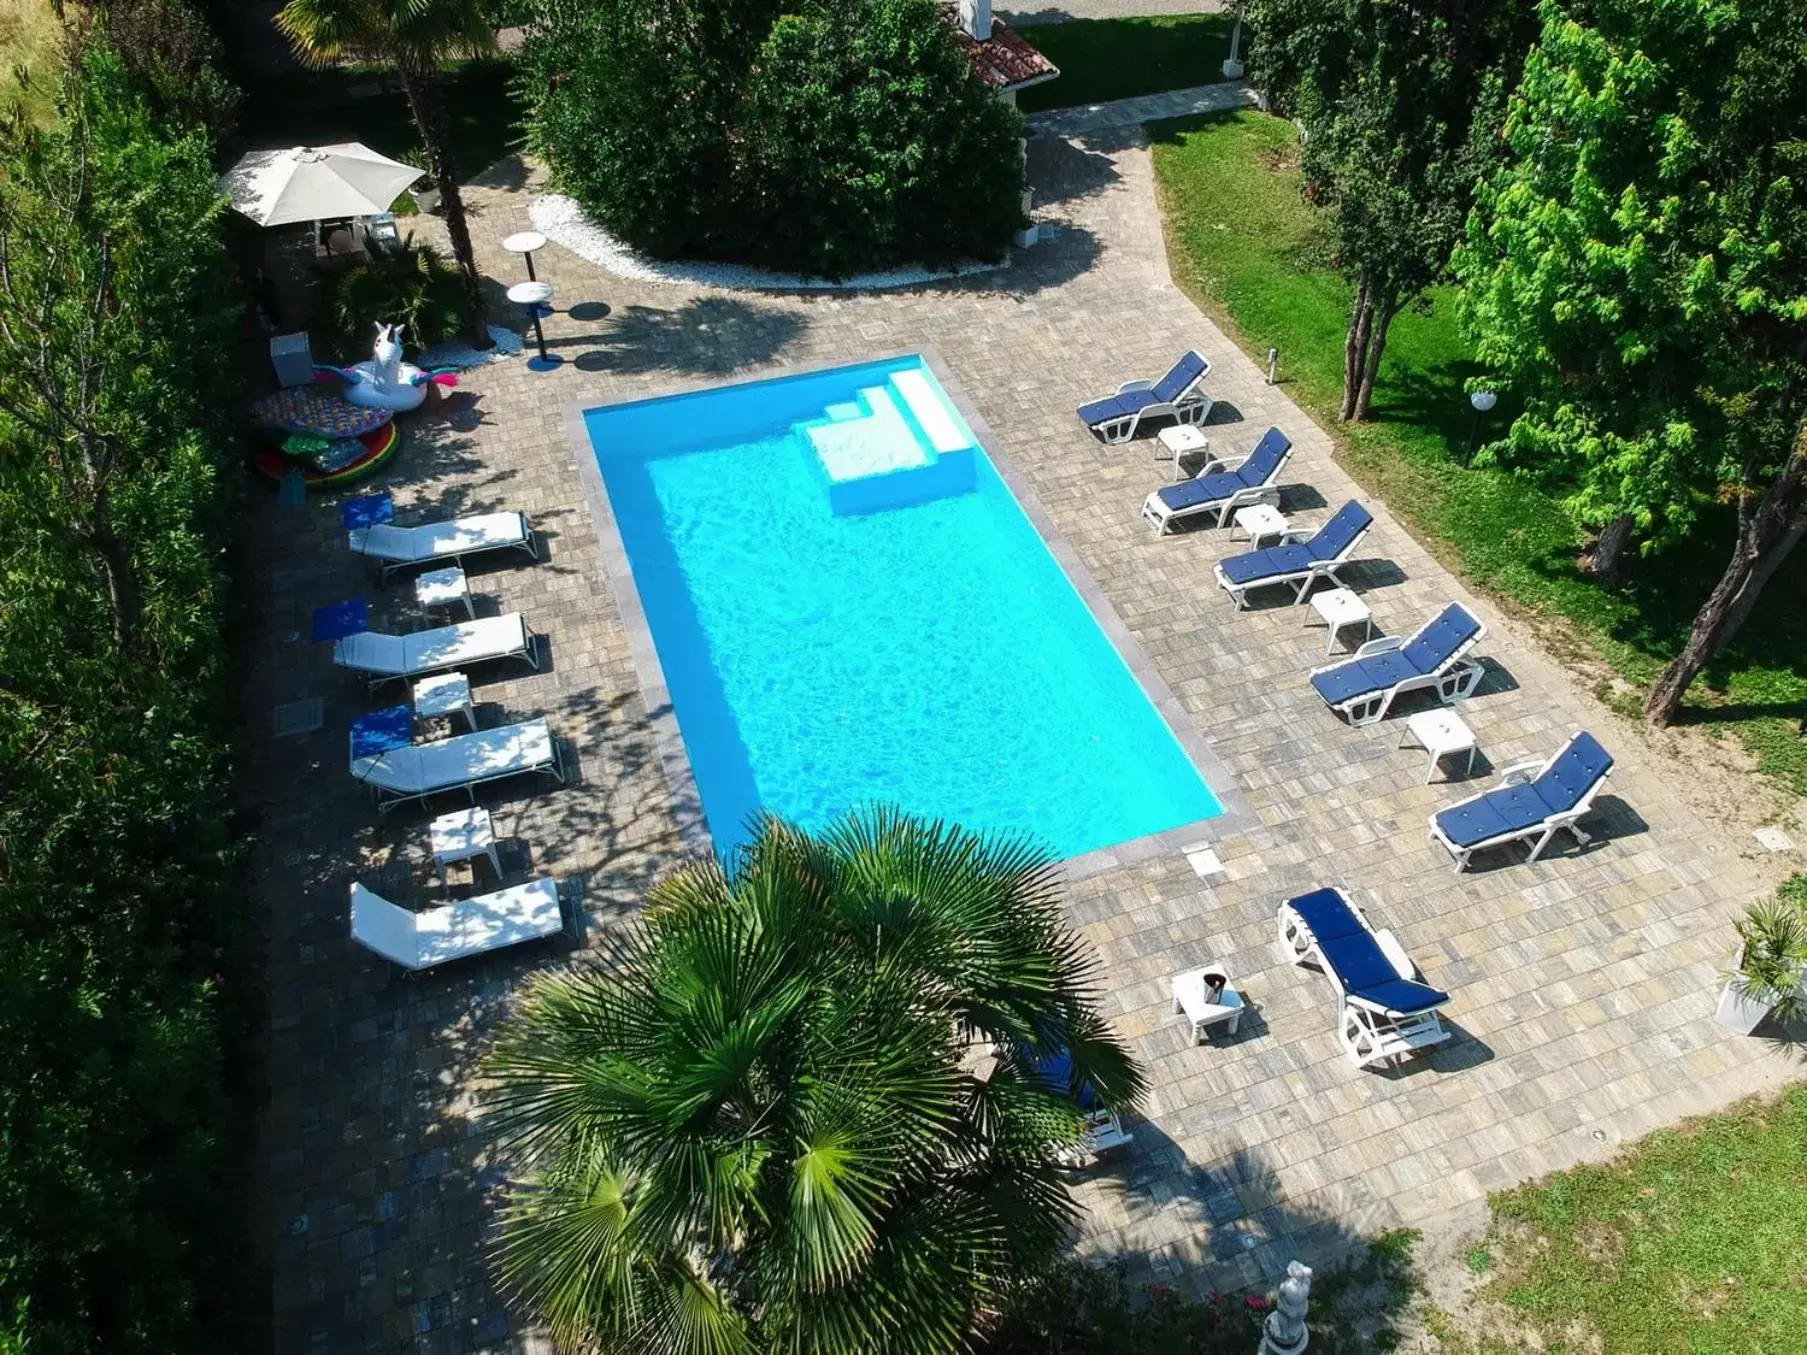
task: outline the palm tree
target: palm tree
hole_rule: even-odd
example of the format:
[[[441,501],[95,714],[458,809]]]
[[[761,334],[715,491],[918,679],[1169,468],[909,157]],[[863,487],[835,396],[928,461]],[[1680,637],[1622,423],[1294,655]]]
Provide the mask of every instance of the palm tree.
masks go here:
[[[479,349],[490,347],[480,279],[450,150],[440,71],[444,61],[493,51],[494,35],[481,0],[289,0],[274,20],[303,61],[326,66],[348,56],[392,64],[399,76],[425,152],[427,170],[439,188],[450,244],[464,282],[472,344]]]
[[[708,1355],[760,1352],[953,1352],[1004,1282],[1050,1259],[1076,1215],[1052,1154],[1080,1139],[1084,1118],[1072,1094],[1083,1083],[1108,1107],[1129,1107],[1143,1094],[1142,1074],[1093,1009],[1093,960],[1063,923],[1055,870],[1037,847],[880,811],[852,817],[817,838],[768,818],[728,871],[711,861],[686,866],[650,891],[643,926],[625,937],[603,967],[541,980],[506,1027],[490,1060],[497,1122],[522,1171],[504,1212],[497,1261],[505,1286],[548,1321],[561,1348]],[[1057,1088],[1039,1077],[1036,1065],[1062,1049],[1070,1053],[1071,1083]]]

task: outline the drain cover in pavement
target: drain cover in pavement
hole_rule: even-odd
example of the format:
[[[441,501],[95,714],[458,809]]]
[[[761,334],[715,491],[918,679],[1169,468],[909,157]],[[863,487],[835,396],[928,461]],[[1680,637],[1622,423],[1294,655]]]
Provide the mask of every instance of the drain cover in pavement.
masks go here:
[[[274,708],[275,732],[278,737],[298,736],[316,731],[324,726],[324,703],[322,698],[307,698]]]
[[[1794,849],[1795,843],[1789,834],[1779,827],[1767,826],[1754,831],[1754,835],[1760,844],[1772,852],[1784,852]]]

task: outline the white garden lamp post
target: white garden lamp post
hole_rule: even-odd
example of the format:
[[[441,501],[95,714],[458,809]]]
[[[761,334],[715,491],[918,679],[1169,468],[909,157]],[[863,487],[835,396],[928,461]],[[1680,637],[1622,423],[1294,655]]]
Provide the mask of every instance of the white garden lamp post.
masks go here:
[[[1479,430],[1483,417],[1495,407],[1497,396],[1494,392],[1486,390],[1478,390],[1470,393],[1469,400],[1475,414],[1463,462],[1466,466],[1471,459],[1477,443]]]
[[[1227,79],[1240,79],[1244,74],[1244,64],[1239,58],[1243,11],[1243,0],[1239,0],[1236,5],[1230,50],[1227,58],[1222,64],[1222,74]]]

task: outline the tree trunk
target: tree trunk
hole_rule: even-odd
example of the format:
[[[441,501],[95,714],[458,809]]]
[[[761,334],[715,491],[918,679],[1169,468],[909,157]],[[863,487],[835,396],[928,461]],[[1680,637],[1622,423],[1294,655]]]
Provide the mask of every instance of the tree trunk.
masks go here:
[[[468,313],[467,339],[480,351],[491,347],[481,283],[460,190],[450,158],[442,94],[436,70],[410,70],[406,63],[399,63],[398,69],[416,126],[421,135],[428,170],[440,192],[443,214],[454,257],[462,278]]]
[[[1372,288],[1367,272],[1363,270],[1358,280],[1345,345],[1345,375],[1339,418],[1346,421],[1352,417],[1356,395],[1365,361],[1373,315]]]
[[[1740,531],[1730,563],[1696,617],[1683,650],[1659,676],[1647,696],[1642,713],[1647,723],[1660,727],[1670,724],[1689,685],[1712,653],[1730,637],[1734,616],[1741,625],[1765,582],[1807,528],[1807,515],[1802,502],[1803,481],[1807,478],[1807,426],[1798,427],[1791,453],[1781,472],[1765,491],[1759,507]]]
[[[95,558],[102,575],[107,595],[110,633],[115,646],[123,653],[134,646],[141,609],[141,601],[130,553],[112,531],[105,497],[96,500],[93,525],[81,538]]]
[[[1390,291],[1377,303],[1370,299],[1370,308],[1378,310],[1378,315],[1372,322],[1359,386],[1352,411],[1347,417],[1350,421],[1361,422],[1367,419],[1377,372],[1384,352],[1391,323],[1399,308],[1399,300],[1396,294]]]
[[[1721,653],[1734,638],[1753,610],[1756,599],[1775,571],[1807,532],[1807,514],[1796,516],[1780,541],[1765,554],[1731,608],[1715,644],[1714,653]]]
[[[1629,514],[1622,514],[1603,528],[1582,560],[1582,567],[1587,572],[1606,577],[1614,577],[1619,573],[1625,550],[1632,535],[1633,519]]]

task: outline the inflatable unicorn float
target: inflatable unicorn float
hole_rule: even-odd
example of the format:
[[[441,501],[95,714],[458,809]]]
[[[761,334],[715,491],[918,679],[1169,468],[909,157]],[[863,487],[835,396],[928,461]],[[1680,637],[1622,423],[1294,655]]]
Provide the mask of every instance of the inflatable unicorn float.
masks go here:
[[[372,358],[349,367],[316,366],[316,372],[336,374],[345,384],[338,396],[347,402],[363,408],[385,410],[392,414],[413,411],[425,401],[429,385],[454,386],[458,383],[455,369],[424,370],[402,360],[402,336],[405,326],[378,323]]]

